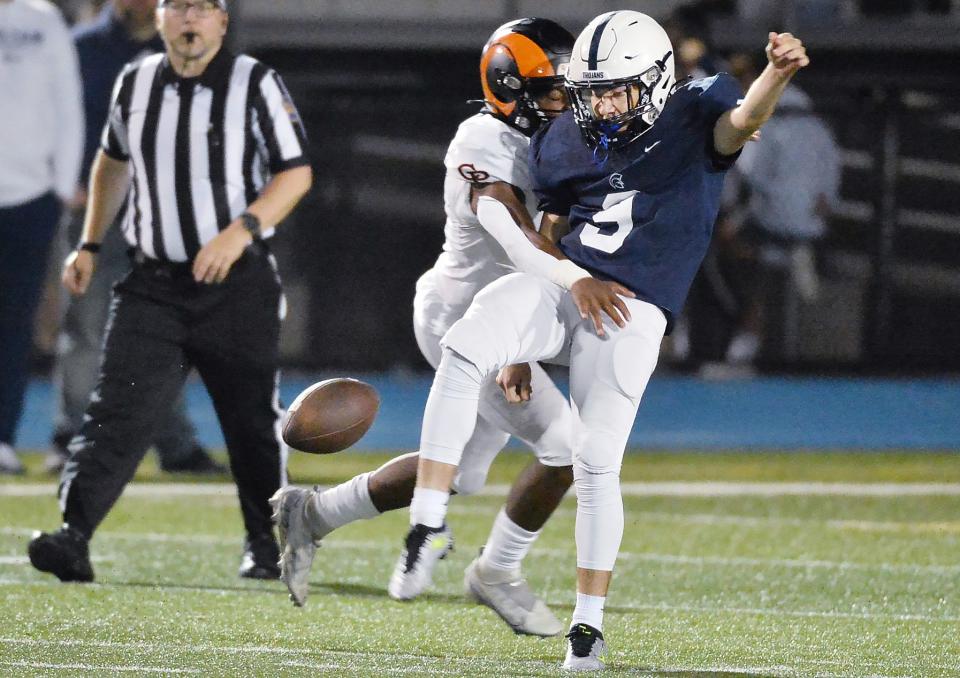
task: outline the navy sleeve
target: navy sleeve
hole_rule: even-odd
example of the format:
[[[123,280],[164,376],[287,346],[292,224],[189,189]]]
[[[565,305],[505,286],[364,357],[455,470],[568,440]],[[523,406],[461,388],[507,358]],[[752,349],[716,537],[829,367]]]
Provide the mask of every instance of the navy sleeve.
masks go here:
[[[557,179],[556,169],[544,156],[544,146],[550,126],[537,132],[531,140],[529,152],[529,162],[533,184],[534,193],[537,198],[539,211],[567,217],[576,198]]]
[[[728,156],[723,156],[716,151],[713,140],[713,130],[717,121],[723,114],[737,106],[743,97],[741,88],[737,80],[732,76],[726,73],[720,73],[702,81],[703,87],[698,100],[700,114],[707,138],[708,155],[714,168],[721,170],[729,169],[740,155],[740,151]]]
[[[698,102],[704,123],[712,127],[723,113],[736,107],[743,96],[739,83],[734,77],[726,73],[720,73],[702,81],[703,85]]]

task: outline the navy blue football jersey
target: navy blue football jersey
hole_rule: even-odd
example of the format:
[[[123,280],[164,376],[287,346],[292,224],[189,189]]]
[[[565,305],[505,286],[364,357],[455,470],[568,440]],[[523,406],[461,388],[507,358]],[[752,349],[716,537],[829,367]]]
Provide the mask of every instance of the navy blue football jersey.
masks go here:
[[[530,162],[540,210],[570,218],[571,232],[562,239],[559,247],[570,259],[600,278],[620,282],[641,298],[664,309],[670,327],[674,316],[680,312],[695,275],[707,251],[718,209],[724,175],[738,156],[721,157],[714,149],[713,129],[719,116],[736,106],[742,92],[736,80],[727,73],[684,83],[672,94],[655,124],[644,134],[623,148],[606,151],[588,146],[570,111],[561,116],[531,139]]]

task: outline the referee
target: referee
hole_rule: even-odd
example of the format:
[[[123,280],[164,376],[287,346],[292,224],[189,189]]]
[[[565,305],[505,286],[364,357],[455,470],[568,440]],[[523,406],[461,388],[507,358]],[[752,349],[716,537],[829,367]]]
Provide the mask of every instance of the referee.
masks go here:
[[[65,581],[92,581],[88,541],[132,477],[170,400],[175,397],[191,367],[196,367],[213,401],[226,441],[246,532],[240,576],[275,579],[279,573],[268,498],[285,482],[285,450],[278,438],[278,345],[282,300],[279,278],[265,241],[311,186],[312,175],[305,153],[305,136],[296,110],[277,73],[250,57],[232,55],[222,46],[228,23],[226,0],[159,0],[156,20],[167,51],[126,67],[115,84],[109,115],[91,172],[88,203],[81,242],[64,263],[63,283],[74,294],[84,294],[92,275],[100,242],[126,196],[127,208],[122,230],[135,260],[130,274],[116,285],[98,383],[78,434],[71,441],[59,492],[64,524],[59,530],[34,537],[28,548],[32,565]]]

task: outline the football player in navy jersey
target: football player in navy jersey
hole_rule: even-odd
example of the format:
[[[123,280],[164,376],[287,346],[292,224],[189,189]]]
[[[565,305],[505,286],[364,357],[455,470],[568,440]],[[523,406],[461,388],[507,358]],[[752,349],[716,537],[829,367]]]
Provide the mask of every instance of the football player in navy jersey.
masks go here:
[[[577,599],[570,630],[564,669],[601,670],[605,644],[601,630],[604,604],[625,523],[618,479],[623,455],[641,397],[657,361],[661,341],[680,309],[707,248],[718,209],[723,178],[744,145],[771,115],[786,84],[809,61],[802,43],[790,34],[769,33],[767,67],[743,96],[729,74],[675,84],[673,48],[664,30],[652,18],[634,11],[614,11],[595,18],[576,40],[565,80],[573,108],[533,136],[529,159],[542,217],[540,234],[563,234],[558,250],[549,239],[522,232],[503,204],[481,195],[476,214],[486,230],[495,236],[519,270],[488,285],[442,339],[443,352],[424,415],[417,483],[434,504],[411,506],[411,523],[416,530],[420,516],[445,511],[445,498],[476,419],[478,393],[483,379],[503,366],[539,360],[569,363],[571,400],[579,414],[573,456],[576,497]]]

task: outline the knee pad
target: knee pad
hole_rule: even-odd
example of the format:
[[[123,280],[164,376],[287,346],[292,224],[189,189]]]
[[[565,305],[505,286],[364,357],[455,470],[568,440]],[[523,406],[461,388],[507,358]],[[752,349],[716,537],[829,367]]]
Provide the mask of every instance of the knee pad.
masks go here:
[[[651,351],[646,341],[641,336],[627,334],[614,338],[612,349],[604,352],[597,362],[597,379],[620,392],[629,399],[638,401],[642,395],[657,361],[657,350]]]
[[[475,365],[484,376],[497,370],[501,367],[499,355],[504,352],[497,350],[499,339],[496,331],[481,320],[474,317],[465,316],[453,324],[443,337],[440,344],[445,353],[448,349],[458,354]]]
[[[536,457],[541,464],[552,467],[558,467],[571,466],[573,462],[573,415],[568,407],[557,411],[559,415],[544,431],[542,435],[532,446]]]
[[[452,484],[452,488],[459,495],[467,496],[472,495],[480,491],[484,486],[486,482],[488,468],[462,468],[457,473]]]

